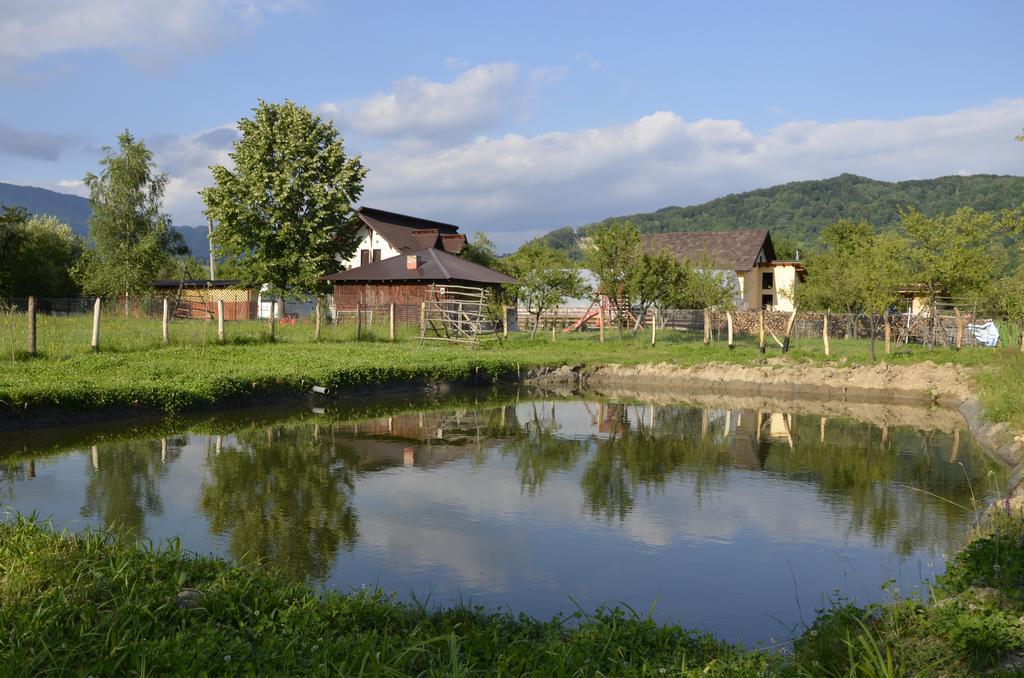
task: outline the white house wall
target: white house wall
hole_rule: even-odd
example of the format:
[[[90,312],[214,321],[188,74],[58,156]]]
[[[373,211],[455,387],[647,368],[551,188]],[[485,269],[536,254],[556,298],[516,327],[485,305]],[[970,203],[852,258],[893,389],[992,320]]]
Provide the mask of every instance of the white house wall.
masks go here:
[[[341,270],[347,270],[358,267],[361,262],[361,250],[366,250],[381,249],[381,260],[390,258],[401,254],[398,250],[394,248],[382,237],[377,233],[365,227],[360,228],[357,234],[360,239],[359,245],[352,256],[346,259],[341,258],[340,256],[336,257],[341,265]]]

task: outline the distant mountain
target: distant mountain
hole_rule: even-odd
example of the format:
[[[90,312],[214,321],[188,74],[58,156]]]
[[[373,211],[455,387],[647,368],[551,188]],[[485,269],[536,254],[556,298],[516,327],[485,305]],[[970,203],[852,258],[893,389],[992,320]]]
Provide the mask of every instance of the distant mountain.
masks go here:
[[[619,217],[632,220],[641,232],[709,231],[748,228],[769,228],[775,241],[785,241],[805,247],[816,247],[822,228],[840,218],[865,219],[881,230],[897,228],[900,209],[914,207],[929,216],[949,212],[965,206],[984,211],[1019,208],[1024,204],[1024,177],[988,175],[952,176],[923,180],[885,182],[850,174],[844,174],[829,179],[794,182],[727,196],[694,206],[684,207],[670,206],[651,212]],[[574,229],[569,227],[556,229],[541,238],[551,245],[579,257],[578,240],[598,224],[591,224]]]
[[[0,183],[0,205],[22,207],[32,214],[39,215],[51,215],[68,224],[76,234],[84,238],[88,238],[88,222],[91,212],[89,201],[85,198],[74,195],[61,193],[42,188]],[[201,260],[209,257],[209,248],[206,226],[173,226],[181,233],[193,255]]]

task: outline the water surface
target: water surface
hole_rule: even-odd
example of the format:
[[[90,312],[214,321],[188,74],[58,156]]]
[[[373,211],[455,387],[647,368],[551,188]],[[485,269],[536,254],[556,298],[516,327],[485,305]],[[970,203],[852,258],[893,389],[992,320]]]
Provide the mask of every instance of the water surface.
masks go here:
[[[886,581],[908,595],[944,567],[945,556],[961,546],[973,519],[972,504],[993,496],[1006,472],[985,456],[953,416],[875,414],[875,423],[744,401],[659,405],[634,398],[565,398],[520,394],[505,396],[472,396],[418,406],[377,404],[284,412],[257,411],[189,422],[182,427],[123,426],[6,435],[0,442],[0,503],[7,511],[34,512],[61,527],[101,526],[159,541],[177,536],[192,551],[233,557],[258,556],[291,575],[342,591],[376,586],[437,605],[460,600],[543,616],[615,604],[750,644],[783,638],[831,597],[865,602],[883,600]]]

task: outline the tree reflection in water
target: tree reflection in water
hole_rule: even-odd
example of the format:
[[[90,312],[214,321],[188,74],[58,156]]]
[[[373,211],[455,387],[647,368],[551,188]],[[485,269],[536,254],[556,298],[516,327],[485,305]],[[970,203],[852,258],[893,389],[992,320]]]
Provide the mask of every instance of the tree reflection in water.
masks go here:
[[[158,481],[167,474],[167,464],[176,461],[180,456],[184,437],[175,437],[154,440],[111,442],[92,446],[87,453],[88,479],[80,514],[86,518],[97,517],[104,527],[118,533],[142,538],[146,536],[145,523],[147,515],[159,515],[163,510]]]
[[[209,517],[209,529],[215,533],[228,535],[230,553],[235,558],[256,557],[292,577],[322,580],[331,568],[339,548],[351,549],[357,538],[357,516],[352,504],[357,454],[350,446],[335,443],[330,436],[319,435],[319,429],[308,424],[263,430],[250,430],[236,434],[233,444],[207,456],[208,479],[203,485],[199,509]]]

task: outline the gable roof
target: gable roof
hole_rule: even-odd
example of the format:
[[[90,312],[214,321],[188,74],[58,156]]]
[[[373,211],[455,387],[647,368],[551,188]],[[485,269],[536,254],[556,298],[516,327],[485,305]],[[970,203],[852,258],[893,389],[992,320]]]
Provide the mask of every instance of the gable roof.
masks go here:
[[[458,251],[465,242],[465,236],[458,233],[459,227],[453,225],[368,207],[360,207],[356,212],[358,219],[369,228],[374,230],[392,246],[402,254],[411,254],[426,248],[441,247],[448,251]],[[455,236],[446,246],[445,239]]]
[[[505,284],[517,282],[515,278],[433,247],[429,247],[416,252],[417,268],[408,270],[406,258],[414,254],[404,254],[329,275],[324,278],[331,281],[354,282],[409,281],[438,281],[455,280],[491,284]]]
[[[644,234],[640,237],[644,253],[654,253],[664,250],[681,259],[698,262],[704,253],[718,266],[723,269],[739,271],[749,270],[755,267],[759,253],[763,250],[766,259],[770,261],[776,259],[769,231],[765,229],[739,229],[733,230],[702,232],[681,232]]]

